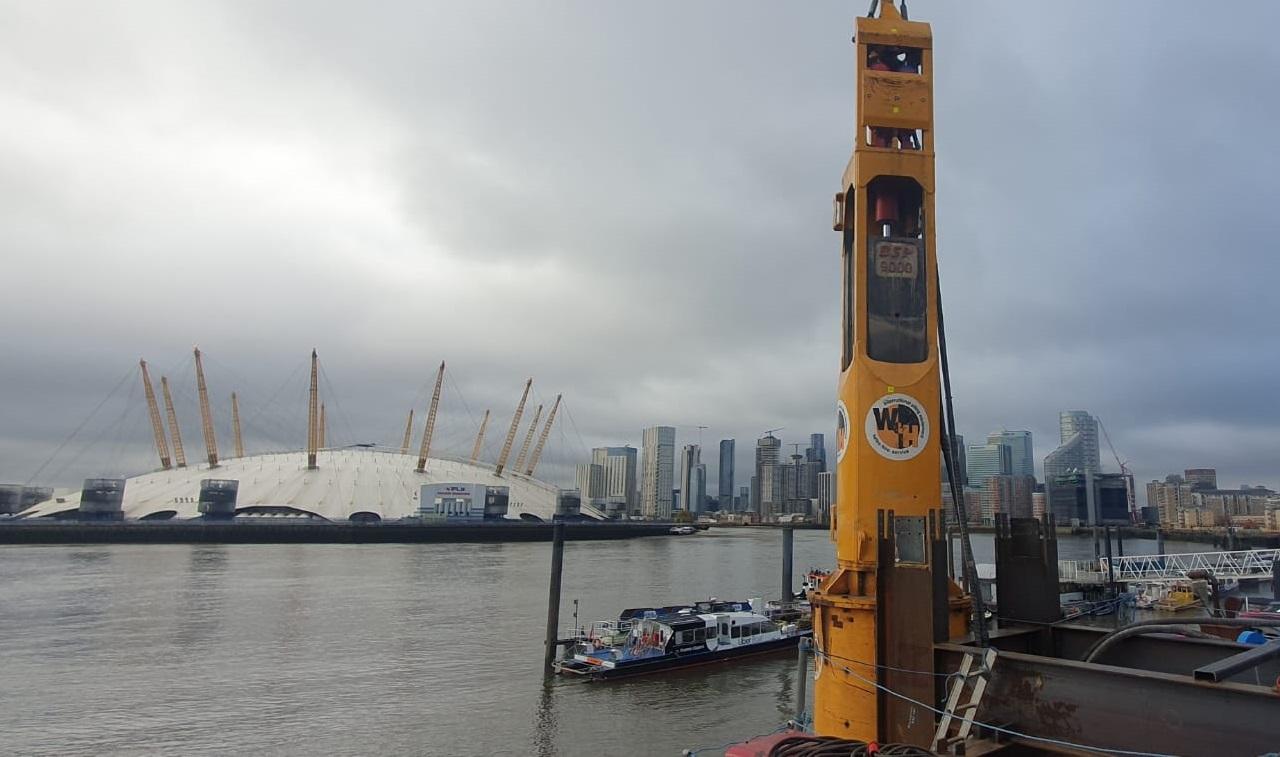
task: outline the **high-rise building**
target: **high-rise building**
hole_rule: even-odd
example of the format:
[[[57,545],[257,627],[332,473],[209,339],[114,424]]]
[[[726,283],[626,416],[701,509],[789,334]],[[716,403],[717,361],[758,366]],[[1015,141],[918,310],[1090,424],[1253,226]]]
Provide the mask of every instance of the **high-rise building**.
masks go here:
[[[725,511],[735,511],[733,503],[735,471],[735,439],[724,439],[719,442],[719,459],[717,495],[720,501],[720,510]]]
[[[1176,526],[1179,521],[1179,513],[1185,508],[1190,507],[1193,491],[1192,486],[1184,481],[1181,475],[1171,474],[1163,481],[1152,481],[1146,485],[1148,506],[1154,507],[1158,509],[1160,523],[1167,526]]]
[[[1216,490],[1218,487],[1216,469],[1210,468],[1198,468],[1184,470],[1184,479],[1186,483],[1191,485],[1193,489],[1203,489]]]
[[[829,522],[831,512],[836,503],[835,471],[818,473],[818,506],[816,516],[823,522]]]
[[[780,461],[781,441],[770,433],[758,440],[755,452],[755,477],[759,484],[753,483],[753,508],[761,517],[777,511],[781,501],[781,469],[774,470]],[[773,466],[766,476],[764,466]],[[775,475],[777,477],[776,486],[774,479]]]
[[[739,486],[738,495],[734,503],[736,512],[744,512],[749,511],[751,506],[750,497],[750,486]]]
[[[694,495],[692,502],[697,503],[697,508],[695,512],[701,513],[707,511],[708,507],[707,484],[707,468],[705,463],[700,463],[695,468],[695,474],[693,478],[694,490]]]
[[[1044,475],[1046,483],[1058,477],[1074,473],[1100,473],[1100,455],[1098,443],[1098,424],[1096,419],[1084,411],[1062,411],[1060,415],[1060,446],[1046,457]]]
[[[827,458],[824,434],[820,433],[812,433],[810,436],[810,442],[809,446],[806,450],[806,462],[814,462],[819,463],[818,472],[824,472],[828,470],[827,465]]]
[[[1129,524],[1131,520],[1128,503],[1128,485],[1123,474],[1071,473],[1046,481],[1046,494],[1047,506],[1059,523],[1065,525],[1075,522],[1090,525],[1117,524]]]
[[[668,519],[672,516],[672,504],[674,477],[675,428],[667,426],[653,426],[644,430],[642,442],[643,468],[641,483],[641,513],[649,518]]]
[[[1011,452],[1008,446],[998,443],[981,445],[969,445],[966,450],[967,466],[967,476],[969,485],[976,488],[981,488],[989,477],[1000,475],[1010,475],[1011,467]]]
[[[635,448],[628,446],[621,447],[602,447],[593,449],[593,463],[602,467],[603,485],[603,497],[616,501],[620,499],[625,502],[627,513],[635,513],[639,510],[636,490],[637,478],[637,458]]]
[[[697,482],[698,474],[698,468],[701,464],[700,455],[700,445],[692,444],[681,448],[679,488],[681,492],[681,510],[686,510],[694,514],[701,513],[704,509],[705,503],[701,497],[705,492],[705,482],[700,494]]]
[[[1021,430],[1015,431],[1002,430],[990,432],[987,439],[988,444],[1004,444],[1010,448],[1011,467],[1010,474],[1021,476],[1035,476],[1035,468],[1033,452],[1032,435],[1030,431]]]
[[[776,515],[783,512],[784,495],[783,484],[783,471],[787,466],[777,463],[764,463],[759,466],[760,473],[759,480],[760,501],[759,508],[759,514],[762,518]]]
[[[585,463],[576,465],[576,483],[580,496],[580,503],[583,508],[591,505],[603,509],[604,499],[604,466],[594,463]]]

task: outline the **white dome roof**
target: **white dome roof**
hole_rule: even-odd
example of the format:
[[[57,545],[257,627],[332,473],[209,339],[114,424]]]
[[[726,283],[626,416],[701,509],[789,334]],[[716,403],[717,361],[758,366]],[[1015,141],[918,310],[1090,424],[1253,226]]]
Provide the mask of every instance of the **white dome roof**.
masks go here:
[[[509,487],[509,519],[528,514],[549,521],[555,511],[559,488],[508,469],[499,477],[490,466],[442,458],[430,458],[423,473],[416,472],[417,456],[366,447],[320,450],[315,470],[308,470],[306,452],[267,453],[220,461],[216,468],[199,465],[155,471],[126,479],[123,503],[124,517],[133,519],[174,511],[174,518],[197,518],[200,483],[203,479],[227,479],[239,481],[237,508],[256,506],[277,506],[297,509],[336,521],[347,520],[354,512],[373,513],[388,521],[417,514],[420,487],[425,484],[464,483]],[[21,514],[26,517],[41,517],[79,508],[80,491],[32,506]]]

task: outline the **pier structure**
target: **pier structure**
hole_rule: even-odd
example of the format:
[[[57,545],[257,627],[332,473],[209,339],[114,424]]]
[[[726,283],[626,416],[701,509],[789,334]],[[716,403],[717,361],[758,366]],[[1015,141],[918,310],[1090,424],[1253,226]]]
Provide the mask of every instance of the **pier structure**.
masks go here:
[[[1254,550],[1206,552],[1154,555],[1141,555],[1073,561],[1058,561],[1059,580],[1064,583],[1093,584],[1106,584],[1113,578],[1117,582],[1167,583],[1184,580],[1190,571],[1206,571],[1218,579],[1248,580],[1253,579],[1270,579],[1274,562],[1280,558],[1280,548]]]

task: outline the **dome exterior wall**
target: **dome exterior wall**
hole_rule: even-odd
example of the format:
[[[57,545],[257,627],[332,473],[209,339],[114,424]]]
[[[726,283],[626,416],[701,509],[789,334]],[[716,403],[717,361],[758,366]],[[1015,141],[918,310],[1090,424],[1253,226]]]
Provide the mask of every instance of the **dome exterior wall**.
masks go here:
[[[195,518],[201,515],[198,509],[202,479],[237,480],[238,484],[236,508],[287,508],[334,521],[346,521],[355,513],[372,513],[386,521],[417,515],[421,485],[457,482],[509,487],[508,519],[527,515],[550,521],[555,512],[559,488],[508,469],[500,477],[488,466],[444,458],[430,458],[423,473],[416,472],[417,456],[366,447],[320,450],[316,469],[308,471],[306,452],[268,453],[224,460],[215,468],[199,465],[155,471],[126,479],[122,510],[125,518],[165,517],[166,511],[174,511],[174,518]],[[80,491],[32,506],[21,514],[25,517],[41,517],[79,508]]]

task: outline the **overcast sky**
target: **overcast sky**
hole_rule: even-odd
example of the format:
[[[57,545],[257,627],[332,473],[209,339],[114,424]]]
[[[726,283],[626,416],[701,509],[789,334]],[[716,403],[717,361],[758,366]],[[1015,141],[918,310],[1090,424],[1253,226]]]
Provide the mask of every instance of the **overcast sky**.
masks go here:
[[[831,201],[851,148],[854,101],[852,22],[867,2],[743,2],[181,2],[0,2],[0,235],[4,262],[0,317],[0,481],[75,484],[81,477],[153,467],[135,373],[139,356],[175,380],[189,458],[199,457],[189,347],[205,349],[222,433],[230,390],[239,390],[251,449],[302,445],[306,358],[313,345],[322,354],[334,441],[398,442],[409,406],[423,410],[436,364],[449,361],[442,446],[465,455],[483,407],[494,408],[495,451],[526,376],[535,377],[536,402],[567,397],[548,476],[562,475],[595,444],[636,444],[645,425],[677,425],[680,445],[703,435],[714,483],[714,441],[736,436],[741,484],[755,438],[774,426],[787,444],[834,427],[839,236],[830,230]],[[912,15],[934,23],[937,75],[938,252],[947,311],[959,430],[973,441],[995,428],[1032,429],[1039,459],[1057,445],[1057,412],[1078,407],[1099,415],[1140,482],[1188,467],[1217,466],[1222,485],[1280,484],[1280,410],[1276,390],[1277,156],[1273,143],[1280,87],[1280,5],[1272,2],[913,2]]]

